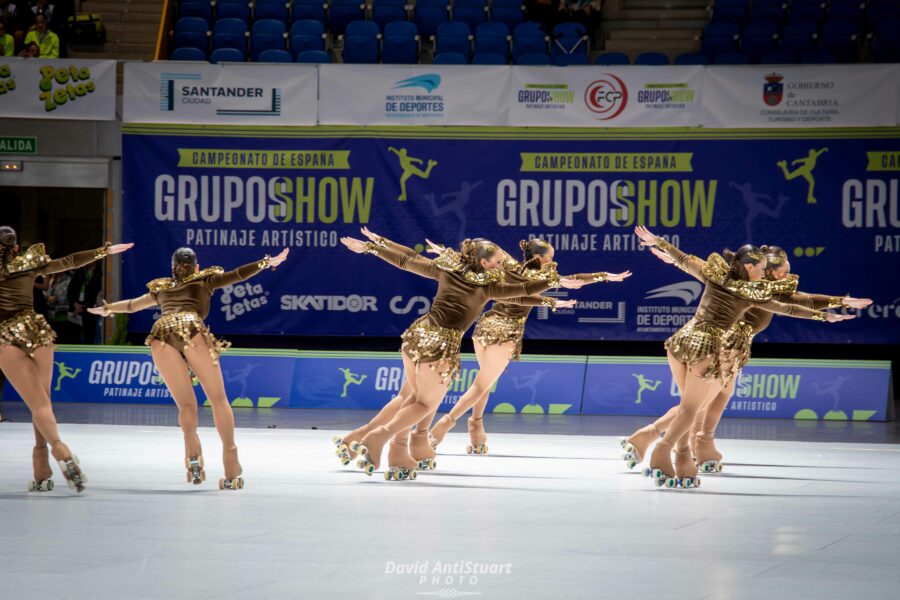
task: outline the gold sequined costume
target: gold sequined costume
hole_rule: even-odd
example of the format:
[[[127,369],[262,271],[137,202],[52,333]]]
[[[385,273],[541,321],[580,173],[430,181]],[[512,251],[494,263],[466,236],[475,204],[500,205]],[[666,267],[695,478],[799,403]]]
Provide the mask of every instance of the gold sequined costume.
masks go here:
[[[519,359],[522,351],[525,324],[534,305],[513,304],[508,302],[497,302],[479,318],[471,338],[484,347],[514,342],[514,346],[510,359],[514,361]],[[560,277],[557,272],[557,264],[553,262],[546,263],[537,268],[529,267],[508,257],[503,264],[507,281],[549,281],[553,287],[558,287]],[[608,277],[605,272],[572,275],[566,277],[591,282],[605,281]],[[555,310],[556,299],[551,297],[542,297],[542,305]]]
[[[217,289],[243,281],[255,275],[269,266],[269,256],[227,272],[220,267],[210,267],[182,279],[168,278],[156,279],[148,283],[148,293],[137,298],[104,305],[110,313],[130,313],[159,305],[162,313],[153,326],[145,342],[149,346],[155,339],[168,344],[183,354],[185,348],[194,346],[194,340],[199,334],[206,341],[213,364],[218,364],[220,354],[230,346],[229,342],[216,338],[204,321],[209,314],[212,295]]]
[[[43,244],[35,244],[0,268],[0,346],[10,345],[18,347],[29,356],[33,356],[35,351],[42,347],[52,346],[56,334],[43,316],[35,313],[33,306],[33,290],[36,277],[75,269],[107,256],[107,245],[98,249],[79,252],[60,259],[52,260],[47,254]]]
[[[457,252],[448,249],[435,259],[428,259],[409,248],[382,238],[377,242],[368,242],[368,252],[397,267],[437,281],[438,290],[428,313],[419,318],[403,333],[401,351],[418,366],[424,363],[434,370],[440,365],[442,380],[455,378],[460,370],[459,348],[462,333],[472,325],[490,299],[506,299],[514,304],[541,305],[545,300],[535,295],[551,287],[552,282],[545,280],[506,282],[503,269],[497,269],[481,272],[468,269]]]
[[[777,299],[796,292],[796,279],[775,282],[766,280],[750,281],[735,279],[729,275],[729,267],[724,258],[714,252],[706,261],[684,253],[660,238],[658,247],[675,261],[676,266],[705,283],[705,288],[694,317],[665,342],[665,347],[675,358],[691,367],[702,366],[701,377],[721,379],[725,384],[739,371],[749,354],[750,341],[747,336],[748,327],[736,325],[743,320],[746,324],[746,314],[752,310],[824,321],[827,314],[799,304],[787,304]]]

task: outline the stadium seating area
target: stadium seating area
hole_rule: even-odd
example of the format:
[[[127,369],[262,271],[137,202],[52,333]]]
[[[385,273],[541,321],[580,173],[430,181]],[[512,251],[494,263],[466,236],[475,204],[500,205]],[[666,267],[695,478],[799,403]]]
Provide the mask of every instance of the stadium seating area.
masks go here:
[[[538,23],[524,21],[525,8],[521,0],[418,0],[412,5],[403,0],[210,0],[183,0],[178,2],[170,57],[175,60],[326,63],[335,62],[358,64],[413,64],[431,61],[436,64],[613,65],[632,64],[627,55],[620,52],[600,52],[592,62],[589,32],[579,23],[560,23],[548,34]],[[699,51],[678,55],[672,64],[686,65],[729,64],[856,63],[865,54],[877,62],[900,62],[900,0],[717,0],[710,8],[711,19],[702,32]],[[634,65],[670,65],[668,55],[658,52],[644,52],[636,57]]]

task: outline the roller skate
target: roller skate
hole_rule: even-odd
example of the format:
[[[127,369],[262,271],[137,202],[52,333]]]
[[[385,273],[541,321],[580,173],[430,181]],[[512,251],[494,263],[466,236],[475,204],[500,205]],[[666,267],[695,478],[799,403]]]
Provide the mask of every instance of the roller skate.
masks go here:
[[[432,449],[436,450],[438,446],[443,440],[448,432],[456,425],[456,422],[448,413],[440,418],[436,424],[432,427],[430,432]]]
[[[723,470],[722,455],[715,447],[712,434],[701,433],[696,436],[694,450],[695,448],[696,463],[700,471],[704,473],[718,473]]]
[[[54,483],[52,479],[52,472],[49,461],[49,450],[46,446],[35,446],[33,450],[33,465],[34,479],[29,484],[28,489],[30,492],[39,491],[37,492],[52,491],[54,487]]]
[[[410,435],[410,454],[418,463],[418,470],[432,470],[436,469],[437,464],[435,460],[436,454],[428,439],[428,431],[424,431],[414,430]]]
[[[467,422],[468,431],[471,443],[466,448],[467,454],[488,454],[487,438],[484,430],[483,421],[483,417],[480,418],[470,417]]]
[[[404,431],[404,435],[398,436],[391,440],[388,450],[388,460],[389,468],[384,474],[384,479],[390,481],[415,480],[417,476],[416,470],[418,463],[409,453],[408,446],[408,436]]]
[[[697,467],[693,460],[690,446],[685,446],[687,447],[675,449],[675,469],[677,485],[684,488],[690,488],[699,487],[700,483],[700,479],[697,475]]]
[[[242,475],[242,469],[238,460],[236,447],[223,449],[223,462],[225,466],[225,470],[226,478],[219,479],[219,490],[234,490],[243,489],[245,483]]]
[[[198,455],[198,456],[185,457],[185,462],[187,482],[197,485],[206,480],[206,475],[202,456]]]
[[[677,487],[677,480],[673,474],[676,471],[672,465],[671,457],[672,447],[671,443],[660,441],[656,446],[650,457],[650,466],[645,468],[642,472],[643,475],[652,479],[656,487],[665,487],[670,489]]]
[[[620,444],[624,450],[621,457],[625,462],[628,468],[632,469],[642,462],[651,443],[660,437],[660,433],[655,424],[652,424],[640,429],[627,438],[620,438]]]
[[[392,436],[390,432],[386,426],[380,426],[373,429],[364,436],[361,441],[350,443],[350,450],[360,456],[356,466],[370,476],[378,469],[382,452],[385,444],[389,441]]]
[[[357,444],[369,430],[368,424],[351,432],[342,437],[338,436],[332,437],[332,442],[336,447],[335,455],[340,459],[342,465],[346,466],[356,457],[357,453],[352,448],[356,442]]]
[[[87,478],[80,468],[77,456],[70,451],[62,442],[56,442],[53,447],[55,451],[53,453],[63,474],[67,481],[68,486],[80,493],[84,491]],[[65,456],[64,458],[59,458],[59,454]]]

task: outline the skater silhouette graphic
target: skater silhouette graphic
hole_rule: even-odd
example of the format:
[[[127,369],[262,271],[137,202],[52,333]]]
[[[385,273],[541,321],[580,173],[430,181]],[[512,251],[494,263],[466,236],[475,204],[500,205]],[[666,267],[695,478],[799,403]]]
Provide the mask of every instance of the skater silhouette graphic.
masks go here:
[[[390,147],[387,149],[397,155],[403,173],[400,179],[401,193],[398,197],[398,201],[407,201],[406,181],[413,175],[423,179],[428,179],[433,168],[439,163],[433,160],[428,160],[426,169],[424,171],[417,167],[416,164],[422,165],[423,160],[409,156],[405,148],[397,149]]]
[[[642,374],[632,373],[632,376],[638,380],[639,387],[635,404],[640,404],[642,401],[642,393],[646,390],[653,391],[657,390],[662,380],[651,380],[647,378]]]
[[[537,370],[527,377],[511,377],[516,389],[527,389],[531,391],[531,398],[528,404],[532,405],[536,404],[537,388],[538,382],[550,371],[546,370]]]
[[[338,369],[344,374],[345,380],[343,387],[343,391],[340,397],[344,399],[347,395],[347,390],[349,385],[360,385],[367,377],[367,375],[360,375],[352,373],[349,369],[343,368]]]
[[[226,383],[240,382],[241,386],[241,390],[237,397],[244,398],[246,397],[246,390],[248,383],[249,375],[252,370],[261,365],[259,364],[247,364],[244,368],[237,370],[229,370],[224,373]]]
[[[58,368],[58,374],[55,386],[54,391],[61,391],[61,384],[64,379],[74,378],[81,372],[81,368],[72,369],[66,366],[65,363],[54,361]]]
[[[458,191],[442,194],[440,198],[442,205],[438,206],[437,200],[435,194],[430,192],[423,195],[430,204],[435,217],[441,217],[449,213],[453,214],[460,220],[460,226],[457,238],[458,241],[464,240],[467,221],[464,209],[468,202],[473,191],[477,188],[484,184],[481,180],[473,184],[465,180]],[[451,198],[450,202],[443,202],[447,198]]]
[[[814,195],[815,180],[813,176],[813,171],[819,156],[828,151],[828,147],[818,150],[810,149],[807,157],[798,159],[791,161],[791,165],[797,167],[792,171],[788,171],[787,166],[787,161],[781,159],[777,164],[783,172],[785,179],[789,181],[798,177],[803,177],[808,184],[807,203],[812,204],[816,203],[816,199]]]
[[[839,375],[836,379],[827,382],[823,385],[820,385],[819,382],[813,382],[817,395],[831,395],[834,399],[832,411],[837,413],[840,397],[839,392],[845,382],[852,378],[851,376]]]
[[[790,198],[784,195],[779,194],[777,206],[774,208],[762,201],[764,199],[771,200],[771,196],[765,194],[757,193],[752,190],[752,184],[748,182],[741,185],[735,182],[730,182],[729,185],[734,188],[740,193],[748,211],[745,220],[746,243],[753,243],[752,224],[758,215],[762,215],[774,218],[778,218],[783,206]]]

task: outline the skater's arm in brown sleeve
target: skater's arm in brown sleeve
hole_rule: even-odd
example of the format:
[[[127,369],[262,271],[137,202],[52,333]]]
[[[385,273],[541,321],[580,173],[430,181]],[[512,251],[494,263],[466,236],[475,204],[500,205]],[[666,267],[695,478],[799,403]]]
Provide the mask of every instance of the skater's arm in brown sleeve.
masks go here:
[[[789,303],[796,304],[810,309],[821,310],[831,308],[839,308],[843,306],[843,296],[834,296],[819,294],[812,294],[801,292],[795,292],[790,296]]]
[[[146,309],[156,305],[157,301],[153,293],[150,292],[133,299],[119,301],[111,304],[103,303],[103,308],[109,313],[131,313]]]
[[[233,270],[218,274],[214,274],[207,279],[208,286],[213,290],[240,282],[250,278],[256,275],[269,266],[269,256],[267,255],[257,261],[243,265]]]
[[[702,271],[705,261],[696,256],[685,253],[662,238],[657,237],[657,248],[674,260],[674,265],[683,271],[702,281],[706,280],[702,273]]]
[[[432,260],[422,256],[412,249],[381,238],[381,242],[366,242],[367,253],[372,254],[400,269],[412,272],[423,277],[434,279],[438,278],[439,269],[434,265]]]
[[[36,272],[40,274],[52,274],[75,269],[104,258],[107,256],[107,249],[110,244],[108,243],[98,249],[77,252],[62,258],[49,261],[47,264],[37,269]]]
[[[770,300],[766,302],[754,304],[754,307],[778,314],[795,318],[808,319],[823,321],[827,320],[828,313],[816,310],[797,304],[790,304],[781,302],[774,300]]]
[[[596,272],[592,273],[584,273],[562,276],[562,278],[575,279],[588,283],[604,282],[607,281],[608,276],[608,272]]]
[[[504,283],[496,282],[488,285],[488,296],[493,299],[505,299],[536,295],[554,286],[554,282],[542,280],[532,280],[522,283]]]
[[[504,299],[503,302],[507,304],[526,306],[545,306],[556,309],[557,299],[553,297],[537,295],[527,296]]]

